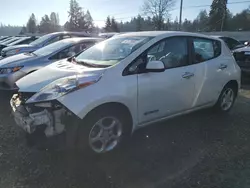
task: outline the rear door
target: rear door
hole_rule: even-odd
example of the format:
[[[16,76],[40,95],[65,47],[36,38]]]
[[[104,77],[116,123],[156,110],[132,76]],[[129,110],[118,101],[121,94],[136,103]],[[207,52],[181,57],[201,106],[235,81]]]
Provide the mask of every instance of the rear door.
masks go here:
[[[204,38],[200,38],[190,38],[193,46],[193,59],[192,61],[195,66],[195,74],[197,78],[195,81],[195,98],[193,106],[198,107],[196,106],[201,106],[216,102],[227,77],[225,73],[227,70],[228,66],[226,61],[221,54],[222,49],[221,48],[221,42],[217,40],[210,39]]]

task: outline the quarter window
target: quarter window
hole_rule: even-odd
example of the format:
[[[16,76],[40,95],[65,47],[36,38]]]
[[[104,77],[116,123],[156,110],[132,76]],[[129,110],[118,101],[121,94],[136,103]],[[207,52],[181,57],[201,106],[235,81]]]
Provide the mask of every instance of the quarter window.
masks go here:
[[[166,69],[180,67],[188,65],[188,56],[187,43],[187,39],[183,37],[172,37],[174,38],[169,38],[161,42],[154,46],[148,51],[147,56],[148,61],[162,61],[164,64]]]
[[[219,41],[207,39],[198,38],[194,38],[196,39],[193,39],[194,53],[194,59],[195,63],[199,63],[218,57],[221,53],[221,46]]]

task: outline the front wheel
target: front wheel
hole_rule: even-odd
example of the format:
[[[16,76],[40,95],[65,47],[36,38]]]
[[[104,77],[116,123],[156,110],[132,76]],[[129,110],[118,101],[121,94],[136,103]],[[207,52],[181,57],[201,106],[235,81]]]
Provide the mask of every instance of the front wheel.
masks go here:
[[[215,106],[215,109],[220,112],[229,112],[232,108],[234,104],[236,97],[236,92],[237,92],[235,88],[233,86],[229,85],[227,86],[225,86],[222,91],[217,102]]]
[[[92,153],[99,154],[108,153],[114,150],[120,146],[121,142],[123,142],[126,137],[131,133],[130,125],[128,123],[127,118],[123,114],[118,112],[114,110],[99,110],[92,113],[82,121],[79,126],[77,138],[77,148],[81,150],[87,151]]]

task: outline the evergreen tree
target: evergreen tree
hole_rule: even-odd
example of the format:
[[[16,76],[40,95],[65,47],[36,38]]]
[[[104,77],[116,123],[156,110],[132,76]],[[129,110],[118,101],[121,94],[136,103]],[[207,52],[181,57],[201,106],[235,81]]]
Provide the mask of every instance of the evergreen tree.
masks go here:
[[[59,15],[54,12],[52,12],[50,16],[50,31],[53,32],[59,31],[59,21],[58,18],[59,20]]]
[[[111,31],[114,32],[119,32],[118,26],[117,21],[116,23],[114,16],[111,20]]]
[[[27,28],[24,26],[23,26],[19,34],[22,35],[27,33]]]
[[[108,16],[106,20],[104,30],[107,32],[111,32],[112,31],[111,24],[112,26],[111,21],[111,20],[109,16]]]
[[[85,15],[86,26],[88,30],[88,31],[92,31],[94,27],[93,20],[93,19],[88,9]]]
[[[70,9],[68,13],[69,15],[69,20],[65,25],[67,30],[72,31],[78,31],[82,29],[81,26],[82,28],[84,24],[82,20],[83,18],[84,20],[83,13],[82,8],[81,8],[76,0],[70,0]]]
[[[52,24],[50,19],[48,15],[46,14],[47,15],[43,16],[39,26],[39,32],[42,33],[48,33],[52,32]]]
[[[226,29],[227,11],[227,1],[229,0],[213,0],[211,7],[211,9],[209,15],[209,24],[210,30],[215,31],[222,31]]]
[[[27,23],[27,31],[30,33],[35,33],[37,30],[36,19],[34,14],[32,13]]]
[[[136,19],[136,31],[142,31],[142,26],[143,22],[142,24],[143,20],[143,19],[139,14]]]

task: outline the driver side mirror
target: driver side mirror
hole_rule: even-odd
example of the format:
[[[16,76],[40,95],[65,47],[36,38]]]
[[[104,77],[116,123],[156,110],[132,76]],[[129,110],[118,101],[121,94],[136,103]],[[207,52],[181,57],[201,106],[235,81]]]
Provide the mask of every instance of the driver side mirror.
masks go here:
[[[165,71],[165,67],[163,62],[161,61],[149,61],[146,66],[146,72],[163,72]]]
[[[250,42],[246,41],[244,44],[245,46],[249,46],[250,44]]]

